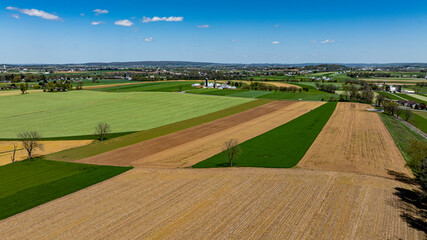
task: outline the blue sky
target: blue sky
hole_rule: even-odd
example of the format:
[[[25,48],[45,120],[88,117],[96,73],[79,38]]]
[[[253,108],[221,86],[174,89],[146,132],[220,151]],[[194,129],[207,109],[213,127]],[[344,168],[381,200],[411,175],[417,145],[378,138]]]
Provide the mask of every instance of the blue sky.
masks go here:
[[[0,63],[69,63],[158,60],[204,61],[226,63],[356,63],[427,62],[427,0],[402,0],[316,1],[312,0],[292,1],[222,1],[125,1],[70,1],[2,0],[0,4],[0,27],[2,34],[0,41]]]

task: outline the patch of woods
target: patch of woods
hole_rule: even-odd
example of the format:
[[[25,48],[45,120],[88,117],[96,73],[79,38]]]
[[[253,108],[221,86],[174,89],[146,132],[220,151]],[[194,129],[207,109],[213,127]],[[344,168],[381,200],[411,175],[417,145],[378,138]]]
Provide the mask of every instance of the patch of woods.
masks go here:
[[[43,82],[41,82],[38,88],[42,88],[44,92],[67,92],[70,90],[72,90],[72,86],[73,88],[71,81],[67,80],[64,81],[64,80],[48,82],[46,80]],[[37,89],[36,87],[35,89]]]
[[[339,95],[339,101],[350,101],[355,102],[353,101],[371,104],[373,101],[375,96],[373,88],[370,84],[365,84],[360,87],[354,86],[356,85],[343,86],[343,91],[344,92]]]
[[[333,84],[321,84],[318,82],[315,83],[316,86],[319,90],[335,94],[336,90],[340,89],[339,88],[339,87]]]
[[[24,94],[29,93],[27,92],[30,88],[35,89],[43,89],[44,92],[67,92],[73,89],[73,84],[72,82],[68,80],[64,80],[56,81],[49,82],[45,80],[44,82],[40,82],[35,84],[30,84],[26,82],[22,82],[18,84],[12,83],[11,84],[6,86],[2,86],[0,89],[1,90],[19,89],[23,95]],[[83,85],[84,85],[83,81],[75,81],[74,83],[76,84],[74,88],[77,90],[79,90],[83,89]]]

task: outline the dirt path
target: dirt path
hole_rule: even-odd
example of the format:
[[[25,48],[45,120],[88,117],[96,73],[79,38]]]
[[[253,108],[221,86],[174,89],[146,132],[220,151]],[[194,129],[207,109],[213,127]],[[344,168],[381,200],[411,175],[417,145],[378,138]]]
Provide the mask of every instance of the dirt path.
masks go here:
[[[367,176],[357,174],[295,169],[259,169],[251,168],[205,169],[152,169],[136,168],[114,178],[0,221],[0,239],[341,239],[424,239],[425,235],[421,232],[413,229],[400,217],[402,206],[398,198],[394,193],[394,187],[407,187],[402,183],[383,178]]]
[[[365,104],[349,103],[338,103],[337,108],[306,154],[297,166],[302,168],[350,172],[354,172],[373,175],[389,176],[387,170],[391,170],[411,175],[411,171],[405,165],[406,162],[403,157],[390,134],[378,114],[366,111],[370,106]]]
[[[139,143],[78,161],[79,162],[98,164],[127,166],[131,165],[141,167],[188,167],[217,153],[222,152],[224,142],[232,138],[237,139],[242,142],[259,135],[283,124],[307,112],[320,106],[325,103],[319,102],[302,102],[276,101],[250,110],[194,127],[164,136]]]
[[[43,145],[43,149],[37,149],[34,154],[35,157],[61,151],[68,149],[86,145],[90,144],[93,140],[71,140],[67,141],[40,141]],[[15,158],[16,161],[19,161],[27,159],[27,152],[23,149],[22,144],[18,141],[0,141],[0,166],[11,163],[11,157],[13,153],[13,146],[16,145],[17,147]]]

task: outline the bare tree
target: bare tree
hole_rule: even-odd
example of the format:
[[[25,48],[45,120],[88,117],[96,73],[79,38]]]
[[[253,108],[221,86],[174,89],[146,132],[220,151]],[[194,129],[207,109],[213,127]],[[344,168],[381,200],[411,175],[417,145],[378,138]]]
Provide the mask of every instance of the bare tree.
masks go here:
[[[28,155],[28,159],[32,159],[32,155],[36,149],[43,149],[43,146],[39,141],[41,137],[39,133],[36,131],[27,131],[18,134],[18,137],[22,144]]]
[[[107,134],[111,132],[111,129],[109,124],[107,123],[98,123],[98,124],[95,128],[95,134],[98,138],[100,141],[104,141],[105,138]]]
[[[15,157],[17,146],[15,143],[13,146],[14,147],[12,156],[11,157],[11,162],[14,163],[15,161]]]
[[[233,139],[231,139],[225,142],[225,151],[226,151],[229,163],[229,166],[232,167],[234,159],[241,151],[238,141],[239,140]]]

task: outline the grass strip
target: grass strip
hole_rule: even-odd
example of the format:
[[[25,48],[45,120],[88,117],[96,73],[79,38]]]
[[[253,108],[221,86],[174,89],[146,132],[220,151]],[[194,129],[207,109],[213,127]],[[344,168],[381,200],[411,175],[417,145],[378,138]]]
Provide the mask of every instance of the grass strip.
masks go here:
[[[244,167],[259,167],[282,168],[287,168],[294,167],[302,158],[314,141],[334,111],[336,106],[336,102],[330,102],[272,130],[240,144],[242,152],[233,162],[233,166]],[[193,168],[203,168],[224,167],[228,166],[228,160],[225,151],[194,165]]]
[[[144,131],[134,133],[101,142],[97,142],[84,146],[63,151],[45,156],[45,158],[51,160],[74,161],[93,156],[119,148],[165,135],[182,130],[208,122],[222,118],[260,106],[272,102],[271,100],[255,100],[250,102],[249,102],[202,116],[163,126]]]
[[[410,156],[408,153],[409,146],[412,140],[422,141],[426,141],[422,136],[397,119],[387,114],[380,114],[381,119],[392,136],[396,144],[407,162],[410,160]]]
[[[427,104],[427,102],[417,98],[413,97],[408,94],[400,94],[396,93],[396,95],[397,95],[408,100],[409,101],[415,101],[419,103],[422,103]]]
[[[191,85],[195,83],[199,83],[196,81],[187,82],[179,81],[170,81],[166,82],[152,82],[130,85],[108,87],[97,89],[93,89],[97,91],[114,92],[127,92],[148,91],[172,92],[186,91],[184,90],[195,89],[195,88],[191,86]]]
[[[0,219],[3,219],[61,197],[105,180],[131,169],[130,167],[124,167],[102,166],[83,164],[60,162],[50,161],[39,159],[33,159],[6,165],[0,168],[0,182],[3,186],[7,186],[8,190],[2,189],[0,201]]]

